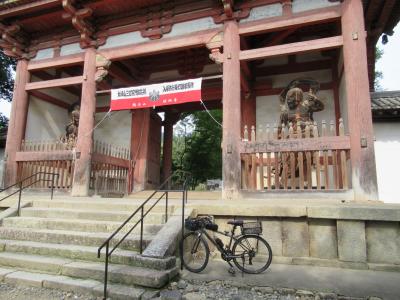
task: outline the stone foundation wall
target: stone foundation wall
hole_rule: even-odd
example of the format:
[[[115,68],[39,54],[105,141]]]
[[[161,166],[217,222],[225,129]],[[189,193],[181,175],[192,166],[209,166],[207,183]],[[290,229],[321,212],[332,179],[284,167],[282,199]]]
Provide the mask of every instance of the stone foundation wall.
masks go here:
[[[259,207],[245,208],[241,211],[237,205],[234,213],[228,211],[229,215],[225,214],[217,214],[221,209],[214,209],[215,213],[210,213],[214,208],[198,208],[198,213],[213,215],[220,231],[230,230],[231,226],[226,223],[234,218],[249,221],[260,220],[263,226],[263,236],[271,245],[273,252],[273,263],[302,264],[359,269],[366,269],[400,271],[400,207],[388,208],[364,207],[353,206],[349,207],[343,207],[339,205],[334,207],[315,206],[311,207],[304,206],[282,207]],[[223,238],[224,243],[227,244],[227,238]]]

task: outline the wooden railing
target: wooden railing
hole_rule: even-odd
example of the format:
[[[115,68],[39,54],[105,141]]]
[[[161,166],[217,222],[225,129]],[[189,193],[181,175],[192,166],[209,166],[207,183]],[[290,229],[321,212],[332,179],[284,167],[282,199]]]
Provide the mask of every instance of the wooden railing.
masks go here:
[[[130,149],[109,144],[97,141],[95,141],[93,149],[91,175],[91,186],[96,192],[96,194],[105,195],[123,195],[131,191],[132,185],[132,162],[130,158]]]
[[[21,150],[17,152],[18,172],[19,178],[24,178],[38,172],[56,173],[60,174],[55,183],[55,188],[68,190],[72,187],[72,183],[74,171],[74,161],[80,154],[68,148],[70,147],[61,141],[53,140],[40,140],[38,141],[22,141]],[[92,156],[92,161],[90,187],[98,194],[118,194],[122,195],[131,190],[132,186],[131,178],[132,170],[132,163],[130,159],[130,150],[127,148],[116,146],[97,141],[93,143]],[[45,181],[35,183],[32,187],[37,188],[44,188]]]
[[[349,182],[348,178],[350,153],[350,138],[344,134],[343,120],[340,119],[337,133],[334,123],[327,124],[323,120],[319,130],[316,122],[294,127],[291,124],[271,127],[267,124],[263,126],[259,126],[257,131],[253,125],[250,129],[246,126],[244,127],[243,140],[240,146],[242,165],[242,188],[249,190],[343,190],[349,189]]]
[[[62,142],[58,140],[23,140],[21,146],[21,150],[19,151],[26,152],[38,152],[53,151],[66,150],[70,150],[67,144]]]
[[[74,154],[72,150],[68,150],[65,144],[60,141],[54,140],[39,140],[35,141],[23,141],[21,145],[20,151],[16,153],[16,159],[18,163],[18,178],[22,179],[31,176],[31,175],[39,172],[48,173],[56,173],[60,175],[55,179],[54,186],[56,189],[67,190],[71,188],[72,184],[74,169]],[[47,188],[46,181],[40,181],[31,186],[33,188]]]

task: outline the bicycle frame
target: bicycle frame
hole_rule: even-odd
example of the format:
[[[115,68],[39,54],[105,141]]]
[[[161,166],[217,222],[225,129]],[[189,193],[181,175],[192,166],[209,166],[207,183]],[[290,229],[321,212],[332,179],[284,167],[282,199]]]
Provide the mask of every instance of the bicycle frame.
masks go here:
[[[204,228],[203,228],[195,232],[199,235],[197,236],[200,237],[204,234],[209,241],[215,246],[222,255],[222,258],[227,261],[229,261],[235,258],[242,258],[243,255],[233,255],[218,244],[215,239],[208,234],[206,229]],[[239,237],[243,236],[241,234],[236,236],[235,235],[235,231],[237,226],[233,226],[233,230],[229,233],[218,231],[213,231],[216,233],[230,238],[230,240],[227,249],[231,249],[233,241],[237,241]],[[192,251],[194,250],[197,251],[198,243],[196,243],[193,248]]]

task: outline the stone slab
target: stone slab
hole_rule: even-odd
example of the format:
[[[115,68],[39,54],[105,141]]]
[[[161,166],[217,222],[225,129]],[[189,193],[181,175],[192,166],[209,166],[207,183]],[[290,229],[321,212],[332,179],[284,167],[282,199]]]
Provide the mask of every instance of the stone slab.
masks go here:
[[[0,255],[0,265],[34,270],[38,270],[44,272],[56,273],[56,274],[60,272],[63,265],[72,261],[66,259],[51,257],[45,257],[33,255],[17,253],[1,252]]]
[[[368,258],[368,262],[377,263],[396,264],[400,264],[400,222],[377,222],[371,221],[366,223],[367,250]]]
[[[282,222],[277,218],[267,218],[262,220],[263,234],[263,236],[270,245],[272,249],[273,256],[282,256],[283,252],[282,247]]]
[[[400,206],[388,205],[362,205],[354,203],[347,203],[340,205],[336,205],[326,206],[322,205],[308,206],[307,209],[307,214],[309,218],[324,218],[331,219],[354,220],[369,220],[392,221],[400,221]]]
[[[12,269],[2,268],[0,268],[0,281],[3,281],[5,276],[8,274],[9,274],[16,271],[17,270]]]
[[[338,249],[338,253],[340,261],[355,262],[367,262],[365,223],[364,221],[337,220]]]
[[[137,300],[141,299],[141,296],[145,293],[145,289],[137,287],[131,287],[115,284],[108,284],[108,289],[107,287],[108,294],[107,296],[112,299],[119,300]],[[104,288],[103,284],[102,284],[93,288],[93,294],[99,297],[103,297]]]
[[[104,286],[98,281],[87,279],[75,279],[65,276],[54,276],[51,278],[45,279],[43,282],[43,287],[47,288],[58,289],[65,291],[71,291],[77,293],[92,293],[93,288],[100,286]]]
[[[312,257],[326,259],[337,259],[338,255],[337,244],[337,239],[336,224],[335,220],[319,219],[310,219],[309,222],[310,248],[310,256]]]
[[[44,280],[50,280],[55,277],[49,274],[35,273],[20,271],[16,271],[5,276],[4,281],[5,282],[11,284],[22,286],[27,286],[42,287],[42,284]]]
[[[368,263],[368,267],[370,270],[379,271],[396,272],[400,273],[400,265],[381,264]]]
[[[177,243],[178,237],[181,232],[181,216],[172,216],[163,227],[156,235],[150,244],[147,246],[142,255],[146,257],[159,258],[163,258],[174,255],[175,251],[177,247]]]
[[[309,239],[308,224],[306,218],[302,218],[298,219],[282,219],[282,238],[283,252],[283,256],[292,257],[309,257]]]

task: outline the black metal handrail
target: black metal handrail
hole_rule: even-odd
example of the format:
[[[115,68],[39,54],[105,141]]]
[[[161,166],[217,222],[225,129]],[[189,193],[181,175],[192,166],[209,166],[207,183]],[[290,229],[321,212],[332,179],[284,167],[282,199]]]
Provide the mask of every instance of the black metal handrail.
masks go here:
[[[104,292],[103,296],[105,300],[107,298],[108,269],[109,259],[112,254],[116,249],[136,227],[140,222],[140,243],[139,247],[141,255],[143,251],[143,231],[144,219],[148,214],[159,202],[159,201],[165,197],[165,223],[168,219],[168,193],[173,192],[182,192],[182,202],[185,203],[187,198],[187,184],[191,177],[191,173],[182,170],[178,170],[171,174],[143,203],[103,242],[103,243],[98,249],[98,259],[101,255],[101,250],[105,247],[106,250],[105,255],[105,263],[104,286]],[[110,250],[110,245],[111,241],[140,211],[140,218]],[[185,178],[186,177],[183,183],[182,189],[169,189],[164,187],[169,187],[172,180],[178,173],[184,174]],[[157,197],[153,197],[158,193],[162,193],[152,205],[150,208],[145,211],[144,206],[151,200]]]
[[[55,177],[57,177],[60,175],[57,173],[42,172],[38,172],[25,178],[16,183],[9,186],[5,188],[0,190],[0,193],[10,189],[14,187],[18,186],[18,189],[15,191],[0,199],[0,202],[18,193],[19,193],[18,206],[18,216],[20,216],[20,206],[22,195],[22,191],[40,181],[51,182],[51,199],[53,199],[54,191],[54,187]],[[23,185],[26,181],[38,176],[39,175],[39,178],[25,186]],[[43,177],[50,175],[52,176],[51,179],[40,178],[42,177],[40,175],[43,175]]]

